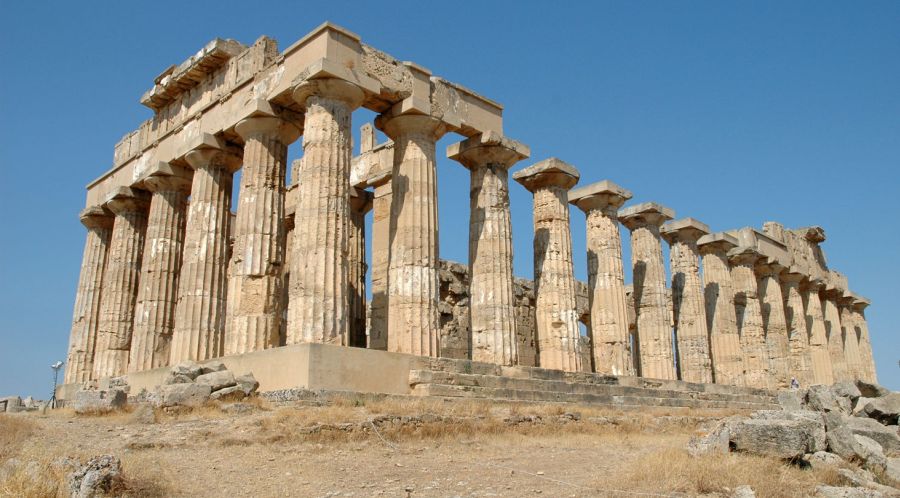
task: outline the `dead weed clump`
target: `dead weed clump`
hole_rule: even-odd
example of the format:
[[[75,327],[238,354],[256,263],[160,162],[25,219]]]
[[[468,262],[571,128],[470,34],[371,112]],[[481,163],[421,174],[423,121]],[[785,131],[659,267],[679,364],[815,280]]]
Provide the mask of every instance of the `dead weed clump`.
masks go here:
[[[639,457],[615,483],[618,488],[641,492],[676,492],[691,495],[718,493],[727,494],[738,486],[749,485],[759,497],[787,498],[799,496],[813,496],[817,485],[841,485],[842,480],[835,469],[804,469],[776,458],[736,453],[692,457],[683,449],[670,448]],[[608,487],[609,481],[597,483],[597,487]]]
[[[6,414],[0,414],[0,463],[4,462],[8,459],[16,455],[24,442],[32,436],[38,429],[38,425],[23,416]]]

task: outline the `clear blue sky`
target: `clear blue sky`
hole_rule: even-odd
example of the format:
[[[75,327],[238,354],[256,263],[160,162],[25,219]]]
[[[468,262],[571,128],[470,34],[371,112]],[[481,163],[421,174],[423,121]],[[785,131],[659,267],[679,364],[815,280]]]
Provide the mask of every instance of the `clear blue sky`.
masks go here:
[[[900,311],[900,231],[897,227],[900,191],[900,2],[584,2],[581,7],[564,3],[446,1],[424,9],[419,2],[167,2],[137,3],[109,2],[4,2],[0,25],[0,168],[0,394],[17,393],[48,397],[52,376],[48,365],[65,356],[85,231],[76,218],[84,203],[85,185],[110,167],[114,143],[151,114],[137,100],[164,68],[181,62],[215,36],[250,43],[263,33],[277,39],[282,50],[326,19],[358,33],[366,42],[404,60],[411,60],[505,104],[505,134],[531,146],[533,161],[555,155],[581,169],[583,184],[608,178],[634,191],[636,202],[657,201],[720,230],[778,220],[790,227],[818,224],[826,228],[828,265],[848,275],[853,290],[872,299],[868,314],[880,379],[891,388],[900,389]],[[466,261],[468,224],[468,172],[442,155],[452,136],[439,143],[440,251],[444,258]],[[516,274],[532,275],[531,197],[521,186],[511,185]],[[577,277],[586,278],[583,214],[574,211],[573,230]],[[372,113],[357,112],[355,126]],[[291,157],[299,156],[299,143],[291,147]]]

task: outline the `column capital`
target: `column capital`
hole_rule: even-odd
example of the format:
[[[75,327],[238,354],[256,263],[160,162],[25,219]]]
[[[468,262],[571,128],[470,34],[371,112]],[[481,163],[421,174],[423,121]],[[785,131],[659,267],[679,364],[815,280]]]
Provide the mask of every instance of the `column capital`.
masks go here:
[[[735,237],[724,232],[716,232],[700,237],[697,242],[701,255],[714,254],[725,254],[732,249],[738,246],[738,242]]]
[[[754,248],[745,246],[741,247],[740,246],[728,251],[727,255],[732,265],[739,266],[748,266],[753,267],[757,261],[766,257]]]
[[[127,212],[140,211],[148,209],[150,196],[148,192],[141,190],[128,187],[118,187],[108,194],[106,198],[105,205],[109,210],[118,215]]]
[[[825,287],[825,281],[820,278],[816,277],[810,277],[807,281],[804,287],[808,291],[817,293]]]
[[[294,86],[292,92],[293,98],[301,107],[306,108],[309,97],[315,96],[331,100],[337,100],[343,102],[349,107],[351,111],[361,106],[365,98],[365,93],[358,85],[342,79],[336,78],[316,78],[302,80]]]
[[[560,187],[566,190],[570,189],[578,182],[580,175],[575,167],[557,158],[550,158],[519,170],[511,176],[513,179],[522,185],[528,190],[533,193],[540,189],[552,186]]]
[[[762,257],[756,264],[754,268],[756,274],[762,277],[766,277],[770,276],[779,277],[787,268],[775,259],[770,257]]]
[[[600,210],[609,215],[615,215],[620,207],[628,200],[632,198],[632,192],[608,180],[604,180],[571,190],[569,194],[569,202],[577,207],[586,213],[588,213],[593,210]]]
[[[111,228],[114,220],[112,212],[103,205],[98,205],[86,208],[79,213],[79,218],[81,222],[85,227],[90,229],[97,228]]]
[[[781,273],[780,277],[781,281],[785,283],[798,284],[802,283],[806,279],[808,279],[808,277],[805,273],[801,272],[799,268],[795,266],[791,266]]]
[[[814,243],[818,243],[822,242],[826,240],[825,230],[819,226],[810,226],[808,227],[804,227],[797,230],[805,239],[809,241]]]
[[[182,167],[169,165],[166,173],[153,174],[142,181],[144,187],[151,192],[172,191],[178,191],[186,194],[190,193],[192,182],[192,174],[191,170]]]
[[[184,157],[188,164],[194,169],[206,167],[217,167],[225,169],[231,173],[237,171],[242,166],[242,155],[239,149],[232,147],[227,147],[222,149],[214,148],[199,148],[191,151]]]
[[[494,131],[488,131],[450,145],[447,149],[447,157],[459,162],[466,168],[473,169],[490,165],[500,166],[507,169],[517,162],[530,157],[530,148],[524,144],[508,138]]]
[[[395,141],[402,135],[424,135],[433,140],[436,141],[450,130],[449,126],[439,119],[429,115],[417,114],[402,114],[394,116],[387,114],[381,114],[375,120],[375,126],[382,131],[390,138]]]
[[[688,217],[673,221],[669,221],[662,225],[660,232],[662,238],[666,240],[671,245],[678,241],[689,242],[695,243],[702,237],[710,233],[709,226],[693,218]]]
[[[355,187],[350,187],[350,207],[353,212],[364,214],[368,213],[373,208],[373,199],[374,195],[370,191]]]
[[[853,298],[853,303],[852,305],[854,310],[861,312],[872,303],[870,300],[866,298],[852,292],[848,292],[849,297]]]
[[[632,231],[640,227],[653,225],[659,227],[666,221],[673,219],[675,215],[674,210],[654,202],[646,202],[627,207],[619,211],[619,220],[627,228]]]
[[[253,137],[276,137],[283,145],[289,145],[298,139],[302,133],[302,127],[299,123],[293,122],[283,118],[274,116],[253,116],[242,120],[235,125],[235,132],[245,140],[245,141]]]

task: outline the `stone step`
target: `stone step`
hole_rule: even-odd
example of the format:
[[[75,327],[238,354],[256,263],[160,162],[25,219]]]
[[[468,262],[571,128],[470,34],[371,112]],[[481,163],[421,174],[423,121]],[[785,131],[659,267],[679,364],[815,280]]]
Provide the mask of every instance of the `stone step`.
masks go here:
[[[610,394],[588,393],[495,388],[472,386],[421,383],[413,386],[412,395],[427,397],[445,397],[495,399],[532,402],[560,402],[598,405],[622,408],[663,407],[752,410],[777,409],[777,405],[773,403],[763,403],[757,402],[701,399],[689,396],[675,397],[653,397],[651,389],[646,396],[634,396]]]
[[[485,388],[498,390],[501,394],[504,390],[513,391],[544,392],[553,393],[664,399],[691,399],[731,403],[750,403],[762,405],[770,405],[776,402],[771,394],[748,394],[741,390],[730,392],[701,392],[683,391],[649,387],[635,387],[618,385],[589,383],[574,381],[548,380],[475,374],[455,373],[442,371],[418,370],[411,370],[409,380],[411,387],[421,384]]]

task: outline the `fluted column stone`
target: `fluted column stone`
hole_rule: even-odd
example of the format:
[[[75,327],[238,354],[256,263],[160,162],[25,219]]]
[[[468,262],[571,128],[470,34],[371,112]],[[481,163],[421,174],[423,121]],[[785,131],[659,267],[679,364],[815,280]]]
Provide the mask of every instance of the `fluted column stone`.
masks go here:
[[[345,341],[348,346],[366,348],[367,344],[366,327],[366,293],[365,284],[368,267],[366,261],[366,247],[365,216],[373,207],[373,196],[371,192],[355,187],[351,187],[350,196],[350,227],[348,243],[349,287],[348,299],[350,299],[349,312],[350,325],[348,329],[348,336]]]
[[[513,291],[513,253],[508,178],[508,169],[517,162],[528,157],[531,151],[526,146],[491,131],[452,145],[448,148],[447,157],[458,161],[470,171],[471,186],[470,193],[469,257],[469,302],[472,360],[503,365],[514,365],[518,363],[515,301]]]
[[[765,333],[765,337],[773,383],[772,387],[778,389],[789,389],[791,384],[789,339],[784,304],[784,297],[781,290],[780,275],[786,268],[770,258],[767,260],[758,262],[755,268],[758,279],[758,290]]]
[[[128,371],[133,372],[168,366],[174,325],[178,285],[184,245],[187,201],[191,186],[191,174],[186,169],[169,167],[174,174],[153,176],[143,180],[144,187],[152,193],[143,253],[140,282],[135,309],[134,328],[130,353]]]
[[[439,301],[439,281],[438,212],[435,143],[449,128],[439,119],[425,115],[403,114],[395,116],[383,115],[376,118],[376,124],[394,143],[394,155],[391,181],[392,195],[390,225],[390,256],[388,274],[388,334],[387,347],[389,351],[425,356],[438,356],[440,352]]]
[[[844,348],[845,358],[847,362],[848,373],[851,381],[862,380],[865,375],[862,364],[862,360],[859,343],[859,336],[854,322],[852,306],[855,299],[851,296],[845,295],[838,298],[838,305],[842,332],[844,339]]]
[[[295,87],[293,98],[305,108],[303,146],[304,154],[299,173],[299,194],[294,233],[287,335],[287,344],[318,343],[346,345],[350,325],[349,270],[350,194],[349,176],[352,147],[351,114],[363,102],[364,92],[356,85],[339,79],[327,78],[308,80]]]
[[[175,317],[175,323],[170,354],[170,363],[175,364],[187,360],[200,361],[221,356],[224,351],[224,334],[226,315],[229,237],[231,218],[231,201],[233,174],[241,166],[240,150],[227,147],[195,149],[187,154],[186,161],[194,169],[185,232],[185,240]]]
[[[109,195],[106,206],[115,216],[101,293],[100,318],[96,342],[93,379],[122,376],[127,370],[133,330],[135,308],[147,222],[149,194],[144,191],[121,186]]]
[[[737,239],[728,234],[720,232],[703,236],[698,241],[698,249],[702,256],[704,296],[707,322],[710,340],[710,351],[712,363],[714,382],[718,384],[741,386],[745,385],[744,376],[744,361],[734,304],[734,284],[727,253],[738,245]]]
[[[633,196],[631,192],[607,180],[570,191],[570,202],[586,213],[586,227],[590,313],[590,327],[593,362],[596,373],[620,376],[631,376],[635,374],[629,331],[628,314],[622,255],[622,244],[618,219],[618,209]]]
[[[812,362],[813,378],[813,384],[831,385],[835,381],[828,346],[828,340],[825,327],[824,318],[819,292],[824,287],[824,283],[818,279],[813,279],[803,288],[804,307],[806,314],[806,323],[809,331],[810,353]]]
[[[655,203],[649,202],[623,208],[619,214],[619,219],[631,232],[631,243],[633,278],[636,319],[636,332],[639,345],[640,367],[639,373],[642,377],[677,380],[665,272],[665,264],[663,258],[660,231],[661,225],[674,217],[674,210]]]
[[[285,261],[286,232],[284,227],[285,181],[288,147],[301,134],[300,125],[296,121],[273,116],[256,116],[240,121],[234,129],[245,141],[236,219],[232,234],[234,240],[229,281],[227,315],[224,349],[225,355],[240,354],[278,346],[282,316],[282,272]]]
[[[534,276],[536,299],[536,330],[539,367],[574,372],[582,370],[579,350],[579,333],[575,294],[575,286],[568,204],[568,192],[578,181],[580,175],[574,167],[556,158],[550,158],[515,172],[513,178],[534,194]]]
[[[814,380],[808,330],[806,322],[806,317],[801,290],[801,284],[806,277],[805,275],[796,271],[788,271],[781,274],[782,289],[785,300],[785,315],[789,341],[789,370],[791,377],[795,378],[804,388],[812,384]]]
[[[76,293],[64,381],[68,383],[82,383],[93,378],[93,370],[94,354],[100,317],[101,291],[114,220],[112,213],[103,206],[93,206],[82,211],[79,216],[82,223],[87,229],[80,274]]]
[[[372,301],[370,305],[370,318],[368,344],[368,349],[387,350],[388,344],[388,332],[389,290],[388,281],[389,277],[391,214],[392,195],[391,174],[387,173],[372,182],[374,187],[372,230],[372,252],[371,287]]]
[[[827,347],[831,361],[833,376],[833,382],[840,382],[852,380],[844,350],[844,341],[837,302],[841,292],[836,290],[826,288],[820,295],[823,311],[824,322],[827,341]]]
[[[685,381],[699,383],[713,383],[712,367],[703,288],[700,275],[700,256],[697,241],[710,232],[708,226],[692,218],[686,218],[665,223],[661,229],[661,235],[670,245],[670,261],[672,302],[680,379]]]
[[[735,293],[735,310],[744,358],[745,380],[747,386],[766,389],[776,387],[770,364],[756,277],[754,273],[754,266],[763,256],[750,247],[739,247],[729,251],[728,255],[732,268]]]
[[[857,329],[857,333],[859,337],[859,346],[862,365],[866,380],[873,383],[877,383],[877,372],[875,364],[870,334],[864,312],[865,308],[869,306],[870,301],[854,294],[851,294],[855,299],[852,307],[854,324]]]

